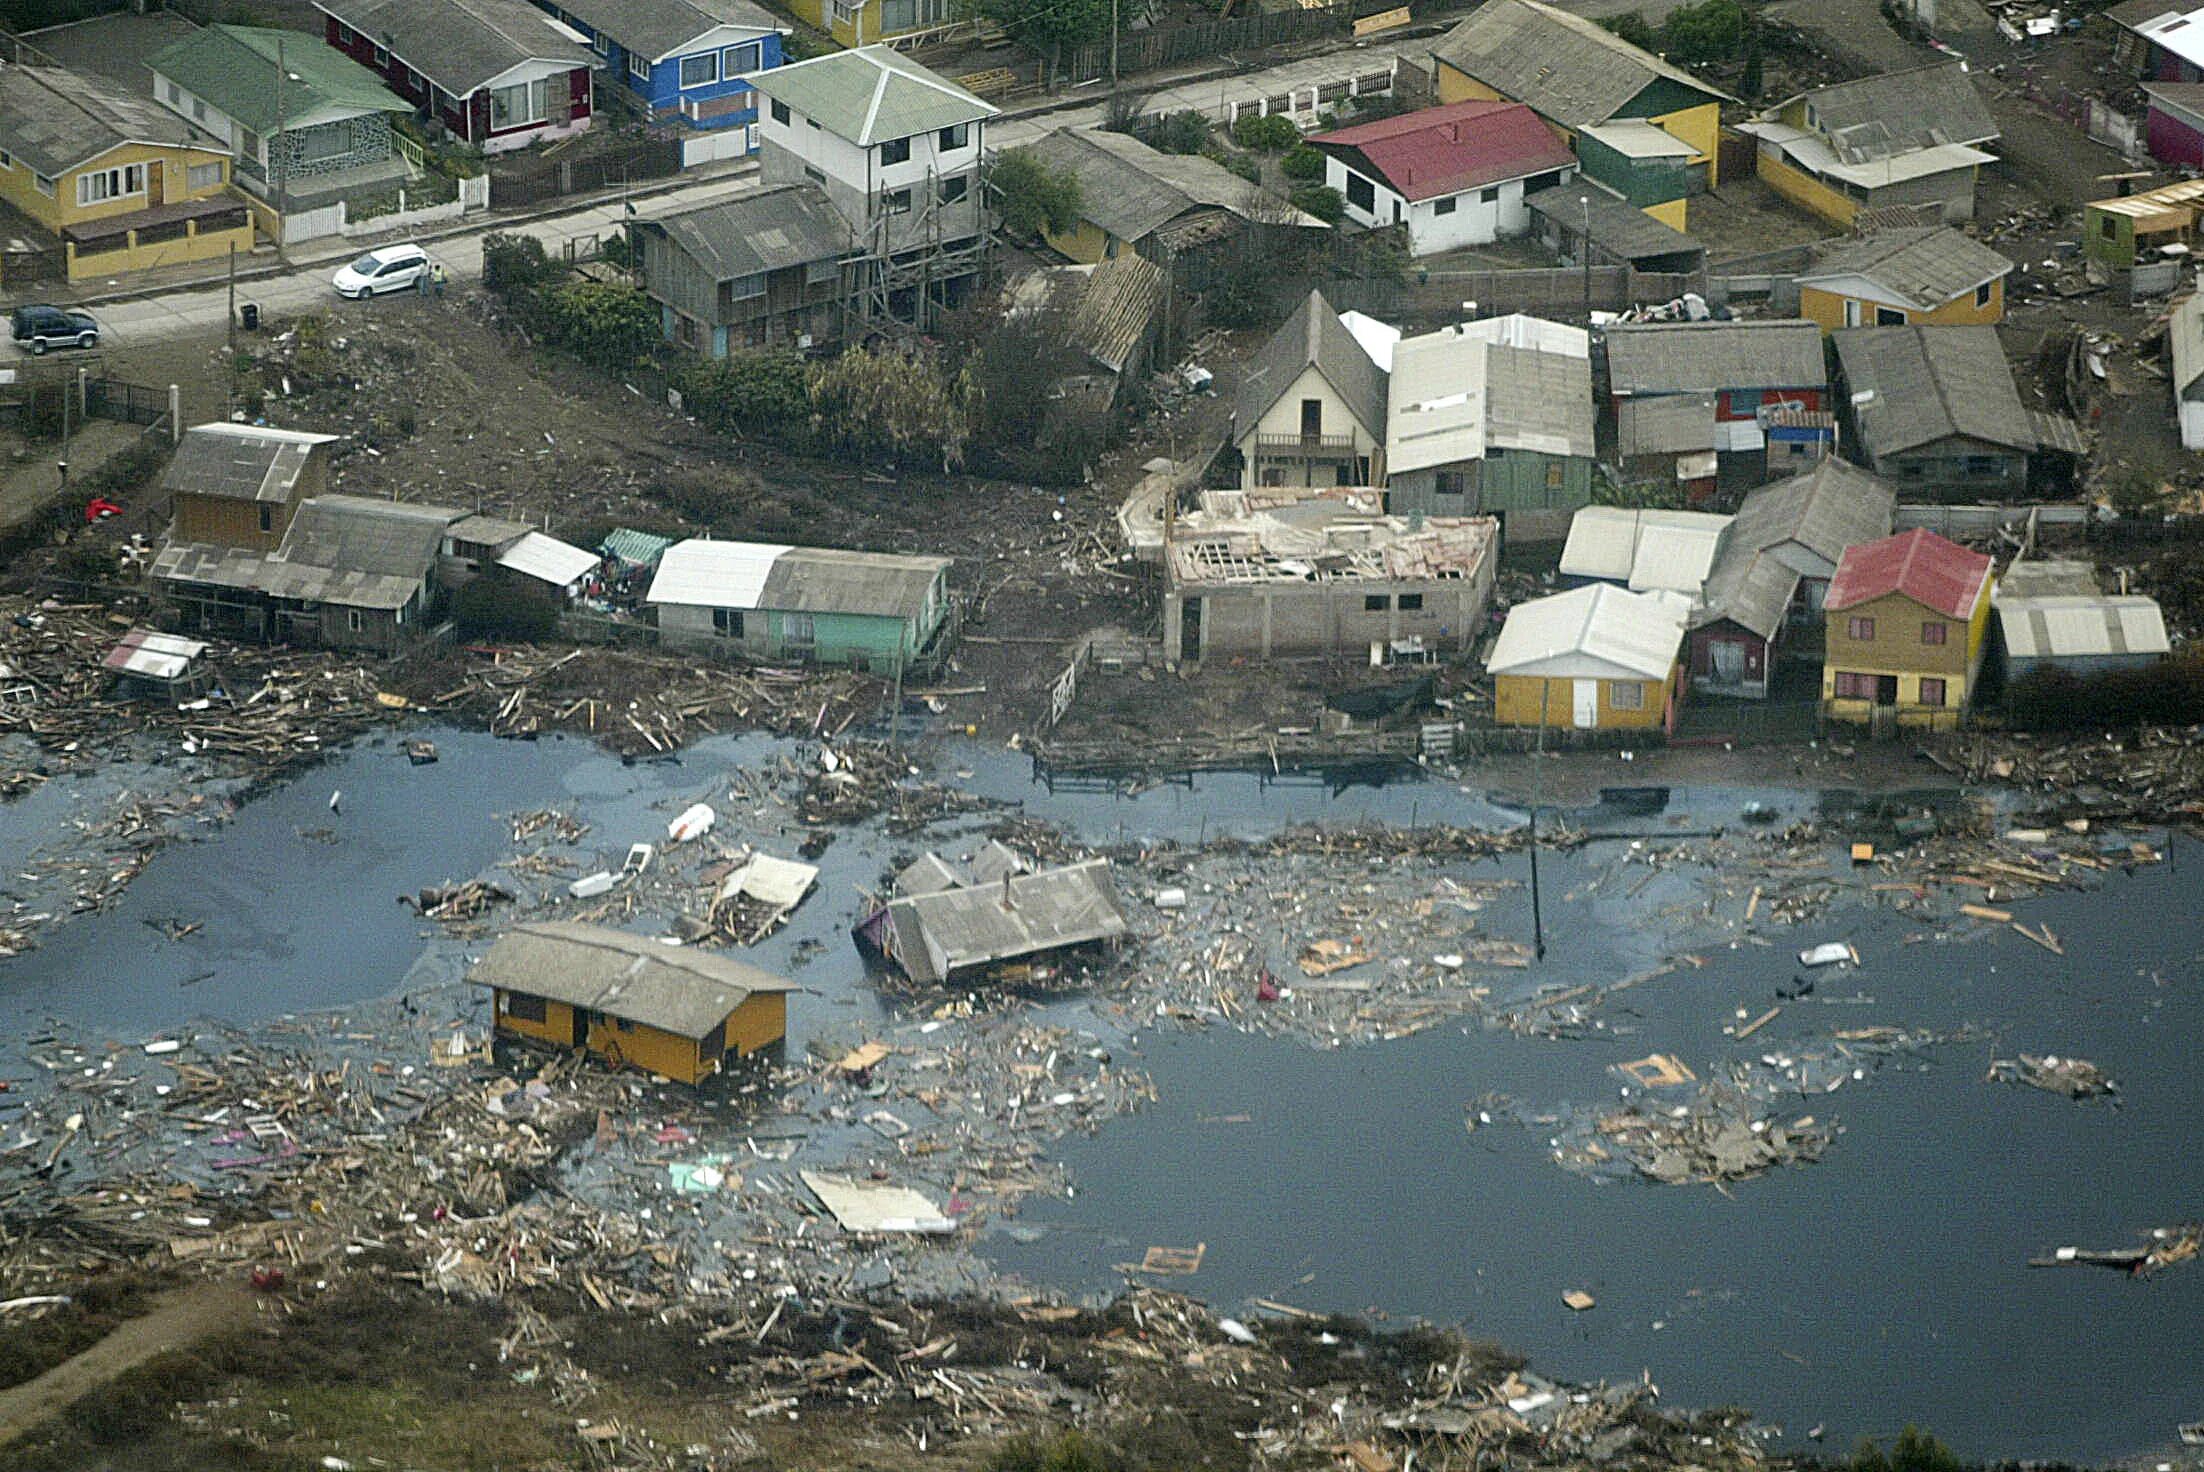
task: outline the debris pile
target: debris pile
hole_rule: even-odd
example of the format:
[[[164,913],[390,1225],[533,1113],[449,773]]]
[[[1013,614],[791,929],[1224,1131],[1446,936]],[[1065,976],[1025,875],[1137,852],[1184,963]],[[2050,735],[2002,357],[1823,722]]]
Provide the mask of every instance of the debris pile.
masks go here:
[[[1987,1077],[1993,1081],[2023,1084],[2077,1100],[2114,1095],[2118,1092],[2116,1083],[2096,1064],[2087,1060],[2049,1055],[2035,1056],[2022,1054],[2016,1059],[1993,1059]]]
[[[1607,1143],[1588,1142],[1581,1148],[1597,1160],[1609,1149],[1620,1152],[1640,1174],[1664,1184],[1715,1183],[1755,1177],[1779,1165],[1817,1161],[1832,1139],[1834,1130],[1808,1114],[1785,1123],[1760,1112],[1752,1099],[1736,1088],[1718,1084],[1706,1087],[1688,1103],[1667,1107],[1632,1104],[1600,1117],[1596,1133]]]

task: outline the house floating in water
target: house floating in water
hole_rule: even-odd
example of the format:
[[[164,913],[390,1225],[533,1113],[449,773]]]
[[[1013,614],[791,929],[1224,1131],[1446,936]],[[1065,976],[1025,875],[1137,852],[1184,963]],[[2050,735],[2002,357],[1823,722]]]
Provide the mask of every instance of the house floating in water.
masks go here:
[[[859,939],[917,983],[940,983],[1003,964],[1123,937],[1129,930],[1115,890],[1108,860],[1098,859],[1037,871],[1000,843],[991,842],[963,867],[929,851],[895,877],[894,896],[856,927]]]
[[[617,930],[572,921],[522,924],[503,934],[467,977],[492,991],[497,1031],[511,1037],[588,1052],[619,1066],[634,1066],[693,1086],[720,1071],[728,1061],[780,1042],[786,1031],[786,997],[795,984],[733,957],[710,954]]]

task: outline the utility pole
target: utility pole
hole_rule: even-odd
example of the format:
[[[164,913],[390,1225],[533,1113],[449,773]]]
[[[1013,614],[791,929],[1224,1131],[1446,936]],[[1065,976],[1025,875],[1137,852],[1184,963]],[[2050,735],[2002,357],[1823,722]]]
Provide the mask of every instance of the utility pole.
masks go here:
[[[1586,330],[1590,332],[1592,325],[1591,290],[1591,241],[1589,225],[1589,195],[1580,195],[1580,205],[1582,213],[1582,238],[1581,242],[1583,307]]]
[[[1542,803],[1543,769],[1543,748],[1551,686],[1551,676],[1542,676],[1539,726],[1534,754],[1534,789],[1529,823],[1530,863],[1530,882],[1534,927],[1534,959],[1542,961],[1545,955],[1539,874],[1537,826],[1539,809]]]
[[[1113,101],[1119,86],[1119,0],[1111,0],[1110,41],[1110,77]]]

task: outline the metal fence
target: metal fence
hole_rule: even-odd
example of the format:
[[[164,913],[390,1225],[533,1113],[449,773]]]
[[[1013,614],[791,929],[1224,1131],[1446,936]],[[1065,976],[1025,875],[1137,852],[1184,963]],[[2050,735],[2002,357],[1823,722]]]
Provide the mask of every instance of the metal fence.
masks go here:
[[[89,379],[85,383],[83,408],[87,417],[99,417],[139,425],[154,425],[165,419],[169,413],[170,399],[167,390],[102,377]]]
[[[596,192],[678,173],[683,165],[683,149],[679,138],[646,138],[611,150],[562,159],[540,158],[513,162],[493,161],[491,168],[495,198],[501,207],[523,206],[578,193]]]

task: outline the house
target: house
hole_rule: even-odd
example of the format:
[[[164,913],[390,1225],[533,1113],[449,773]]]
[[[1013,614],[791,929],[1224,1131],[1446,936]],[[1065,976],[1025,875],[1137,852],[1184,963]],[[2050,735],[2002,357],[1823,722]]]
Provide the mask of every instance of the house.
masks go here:
[[[1677,673],[1687,604],[1672,596],[1636,593],[1603,582],[1518,604],[1511,608],[1485,665],[1494,682],[1495,719],[1503,725],[1613,730],[1671,729],[1679,692]]]
[[[1094,263],[1133,251],[1161,262],[1224,237],[1236,238],[1253,228],[1326,229],[1325,224],[1203,156],[1164,154],[1126,133],[1069,127],[1056,130],[1024,148],[1052,169],[1069,173],[1079,181],[1079,220],[1070,231],[1043,231],[1045,242],[1076,263]]]
[[[522,0],[313,0],[324,16],[327,43],[383,77],[385,86],[461,141],[490,154],[578,134],[590,126],[594,112],[592,68],[598,58],[578,32]]]
[[[1489,0],[1435,43],[1432,54],[1439,102],[1498,99],[1524,103],[1573,141],[1583,175],[1602,183],[1627,202],[1680,231],[1686,228],[1686,199],[1719,184],[1719,112],[1728,96],[1660,58],[1628,43],[1594,21],[1535,0]]]
[[[1952,730],[1971,697],[1984,652],[1993,588],[1992,560],[1921,528],[1847,548],[1840,558],[1825,599],[1826,643],[1822,699],[1825,714],[1832,719]]]
[[[491,991],[497,1032],[506,1037],[590,1053],[618,1067],[630,1066],[693,1086],[721,1072],[730,1061],[780,1043],[785,1036],[787,997],[796,984],[737,958],[582,922],[546,921],[520,924],[503,933],[468,973],[468,982]]]
[[[1695,238],[1634,207],[1599,183],[1580,174],[1574,181],[1526,193],[1525,202],[1536,238],[1550,249],[1581,265],[1588,254],[1593,265],[1628,266],[1638,271],[1692,275],[1705,269],[1706,248]]]
[[[2160,267],[2160,290],[2174,283],[2197,245],[2199,212],[2204,210],[2204,179],[2187,179],[2144,191],[2085,204],[2080,247],[2087,263],[2120,280],[2140,267]]]
[[[601,569],[599,554],[573,545],[521,523],[476,513],[459,518],[447,525],[439,550],[439,579],[444,586],[457,588],[481,576],[539,584],[563,601],[579,595],[590,577]]]
[[[1827,375],[1821,331],[1815,323],[1793,320],[1620,323],[1604,330],[1611,400],[1619,421],[1624,401],[1677,395],[1714,396],[1714,447],[1718,455],[1746,457],[1741,469],[1751,477],[1763,466],[1774,475],[1821,457],[1834,441],[1834,429],[1810,422],[1778,431],[1773,418],[1784,410],[1816,415],[1829,409]]]
[[[1327,157],[1325,183],[1343,195],[1347,218],[1368,228],[1405,225],[1411,256],[1433,254],[1527,232],[1530,222],[1523,196],[1573,179],[1577,162],[1568,145],[1529,108],[1519,103],[1473,100],[1437,106],[1313,135],[1306,143]]]
[[[1144,376],[1155,367],[1164,321],[1168,287],[1165,269],[1129,251],[1096,264],[1049,267],[1028,272],[1012,285],[1006,316],[1014,317],[1033,312],[1057,312],[1063,340],[1079,354],[1079,366],[1061,375],[1052,388],[1058,406],[1086,406],[1106,414],[1116,406],[1121,385]]]
[[[608,72],[650,121],[706,130],[751,128],[757,120],[757,100],[749,76],[782,64],[785,26],[751,0],[535,0],[539,7],[582,36]],[[750,152],[755,140],[746,131],[739,152]]]
[[[128,698],[156,700],[173,705],[203,695],[214,681],[214,673],[204,658],[208,644],[143,627],[133,627],[103,659],[102,667],[115,675],[115,692]]]
[[[299,502],[278,545],[270,551],[172,538],[156,556],[150,571],[154,603],[190,629],[301,645],[394,653],[426,630],[438,597],[433,578],[447,528],[467,514],[456,509],[338,495],[322,495]]]
[[[1749,492],[1725,533],[1689,619],[1687,664],[1694,688],[1727,695],[1762,698],[1769,694],[1781,642],[1792,627],[1818,620],[1837,565],[1846,549],[1890,535],[1896,492],[1884,481],[1839,459],[1829,457],[1802,474]]]
[[[1123,938],[1130,930],[1114,888],[1109,861],[1100,858],[1039,870],[997,842],[990,842],[965,866],[928,851],[896,876],[892,897],[858,924],[856,935],[870,949],[920,985],[945,983],[1011,962]]]
[[[883,42],[893,42],[906,49],[922,42],[948,38],[957,27],[970,25],[968,13],[951,0],[790,0],[789,11],[814,28],[827,33],[840,46],[852,49]]]
[[[1717,486],[1718,458],[1715,449],[1716,395],[1679,394],[1621,400],[1616,407],[1615,453],[1622,482],[1678,490],[1696,505],[1713,495]]]
[[[398,154],[390,118],[409,109],[368,68],[298,32],[240,25],[213,25],[159,51],[148,60],[157,101],[223,141],[231,157],[234,180],[281,215],[409,180],[412,170]]]
[[[341,437],[223,421],[193,426],[182,435],[160,483],[171,511],[170,540],[267,552],[276,549],[288,532],[296,504],[327,491],[330,449]]]
[[[122,92],[105,80],[44,66],[0,66],[0,200],[61,241],[67,277],[72,281],[249,252],[256,239],[251,217],[241,199],[230,191],[229,151],[223,141],[146,98]]]
[[[1550,538],[1560,535],[1570,515],[1590,502],[1596,447],[1588,333],[1579,329],[1515,314],[1461,325],[1397,342],[1392,354],[1384,460],[1389,509],[1397,515],[1497,515],[1510,541]]]
[[[988,235],[979,177],[986,123],[999,109],[885,46],[872,45],[785,65],[752,78],[766,100],[759,122],[761,177],[766,185],[809,182],[821,188],[854,231],[861,255],[870,263],[863,287],[900,320],[930,323],[940,308],[960,302],[986,263]]]
[[[1756,172],[1774,191],[1819,218],[1849,229],[1860,210],[1935,203],[1945,223],[1958,224],[1974,217],[1977,170],[1997,158],[1982,147],[2002,136],[1962,62],[1942,63],[1840,83],[1797,95],[1738,128],[1757,141]]]
[[[2196,22],[2204,13],[2204,7],[2175,0],[2124,0],[2102,12],[2117,29],[2113,58],[2116,69],[2145,82],[2183,84],[2204,81],[2204,46]]]
[[[1670,592],[1689,600],[1697,596],[1715,561],[1732,518],[1726,515],[1676,510],[1586,506],[1573,516],[1557,570],[1561,577],[1574,583],[1607,582],[1638,592]]]
[[[2204,294],[2196,294],[2176,304],[2169,314],[2167,337],[2172,387],[2181,441],[2186,450],[2204,449]]]
[[[1849,328],[1833,334],[1856,458],[1912,496],[1932,492],[1945,499],[2019,496],[2031,486],[2031,462],[2040,454],[2079,454],[2079,433],[2069,420],[2026,409],[1993,327],[1908,327]]]
[[[2079,678],[2150,666],[2169,657],[2172,648],[2159,603],[2143,595],[2106,595],[2096,591],[2036,596],[2010,595],[2001,583],[1993,598],[1998,651],[2008,683],[2039,673],[2057,671]]]
[[[948,559],[690,538],[665,551],[659,562],[645,600],[655,609],[664,647],[775,661],[792,660],[893,673],[940,652],[951,609],[947,586]]]
[[[1163,654],[1170,665],[1218,657],[1369,657],[1375,662],[1468,653],[1481,629],[1497,572],[1499,527],[1490,517],[1402,517],[1373,512],[1335,495],[1319,494],[1207,520],[1203,526],[1175,531],[1164,548]]]
[[[1379,459],[1387,421],[1387,374],[1374,363],[1321,294],[1313,289],[1253,360],[1242,379],[1233,411],[1232,443],[1242,458],[1241,486],[1373,485],[1373,462]]]
[[[1886,231],[1833,248],[1797,276],[1800,298],[1799,315],[1820,325],[1825,332],[1847,327],[1902,325],[1994,325],[2004,318],[2004,279],[2013,269],[2013,261],[1949,226]]]
[[[2173,167],[2191,170],[2204,169],[2204,82],[2146,82],[2143,87],[2147,102],[2144,124],[2144,143],[2150,157]]]
[[[645,292],[659,305],[665,338],[717,359],[737,350],[770,347],[807,348],[840,338],[854,280],[855,233],[821,188],[808,182],[775,186],[635,223]]]

